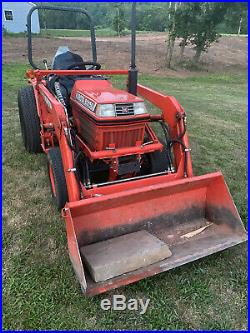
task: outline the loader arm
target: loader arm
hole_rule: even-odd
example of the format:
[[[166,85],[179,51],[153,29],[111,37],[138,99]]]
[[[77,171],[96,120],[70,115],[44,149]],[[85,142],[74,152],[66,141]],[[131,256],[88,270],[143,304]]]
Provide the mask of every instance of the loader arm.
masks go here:
[[[164,95],[138,83],[137,88],[138,93],[144,98],[162,111],[162,120],[169,126],[169,130],[170,134],[173,139],[180,137],[184,133],[181,139],[186,148],[186,153],[180,145],[174,145],[174,153],[176,161],[176,166],[183,165],[184,161],[184,154],[187,153],[187,176],[192,178],[193,174],[191,158],[188,136],[185,129],[186,121],[186,115],[184,110],[175,97],[171,96]]]

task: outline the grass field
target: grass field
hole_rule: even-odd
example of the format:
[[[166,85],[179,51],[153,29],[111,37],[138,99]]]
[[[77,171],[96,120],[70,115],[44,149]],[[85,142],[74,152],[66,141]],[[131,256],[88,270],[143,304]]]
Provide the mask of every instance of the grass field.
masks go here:
[[[65,29],[41,29],[41,33],[39,34],[34,34],[34,37],[90,37],[90,30]],[[117,36],[116,32],[110,28],[97,28],[95,29],[96,35],[96,37],[110,37]],[[24,32],[18,33],[13,33],[5,32],[4,35],[10,37],[23,37],[26,35]],[[137,34],[141,34],[154,33],[153,31],[137,31]],[[128,30],[124,30],[122,34],[123,35],[130,35],[130,31]]]
[[[66,29],[42,29],[41,31],[41,35],[44,36],[63,37],[86,37],[90,36],[90,31],[88,30],[84,30]],[[115,36],[117,35],[115,31],[109,28],[103,28],[101,29],[96,29],[96,36],[101,37],[108,37]]]
[[[90,31],[88,30],[65,29],[64,29],[42,29],[41,32],[41,36],[60,37],[89,37],[90,35]],[[110,37],[117,36],[116,32],[110,28],[97,28],[96,31],[96,36],[99,37]],[[246,37],[249,35],[243,34],[238,35],[236,34],[226,34],[222,33],[221,35],[223,36],[234,37],[232,36],[239,37]],[[159,35],[159,32],[151,31],[136,31],[137,34],[158,33]],[[130,35],[130,31],[128,30],[124,30],[122,34],[123,35]]]
[[[90,35],[90,30],[86,30],[66,29],[41,29],[41,30],[40,34],[35,34],[32,36],[37,37],[89,37]],[[99,37],[109,37],[116,36],[116,32],[109,28],[105,28],[101,29],[96,29],[96,36]],[[9,37],[23,37],[27,34],[23,32],[19,33],[13,33],[5,32],[5,35]]]
[[[25,65],[3,65],[3,232],[3,328],[11,330],[48,329],[76,329],[80,330],[117,329],[238,330],[247,330],[247,246],[244,244],[198,261],[120,289],[92,298],[86,298],[82,295],[68,256],[64,222],[51,202],[48,178],[46,172],[46,157],[42,155],[35,156],[25,153],[21,140],[16,99],[18,89],[26,84],[24,79]],[[191,143],[194,168],[196,174],[202,174],[221,169],[225,177],[245,225],[247,221],[247,77],[244,73],[237,75],[212,75],[183,79],[165,77],[141,76],[140,82],[151,87],[176,96],[184,107],[188,115],[188,130]],[[100,301],[115,294],[123,294],[129,298],[150,298],[149,310],[143,315],[130,311],[121,312],[100,310]],[[117,86],[122,86],[122,79],[116,79]]]

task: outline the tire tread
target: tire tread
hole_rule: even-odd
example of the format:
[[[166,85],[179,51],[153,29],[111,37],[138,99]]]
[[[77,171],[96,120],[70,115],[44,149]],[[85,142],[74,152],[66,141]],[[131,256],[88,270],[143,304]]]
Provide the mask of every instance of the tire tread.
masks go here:
[[[19,90],[18,94],[18,98],[19,114],[21,126],[22,134],[24,145],[26,149],[29,153],[39,153],[42,151],[40,133],[40,122],[39,117],[37,112],[37,108],[35,98],[34,91],[32,86],[28,86]]]
[[[68,195],[66,181],[63,166],[60,149],[59,147],[57,147],[49,149],[48,154],[48,162],[52,168],[53,176],[54,178],[56,195],[54,197],[55,202],[58,209],[62,209],[65,205],[65,204],[68,200]]]

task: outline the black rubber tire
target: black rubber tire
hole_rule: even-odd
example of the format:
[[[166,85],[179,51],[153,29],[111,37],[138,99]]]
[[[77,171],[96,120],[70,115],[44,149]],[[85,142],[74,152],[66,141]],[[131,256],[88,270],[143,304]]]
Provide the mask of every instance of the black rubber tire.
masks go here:
[[[166,143],[162,140],[159,140],[163,145],[164,146],[162,152],[160,151],[156,151],[152,153],[149,154],[150,169],[150,173],[155,173],[162,172],[166,171],[169,167],[169,161],[167,156],[167,152],[168,152]]]
[[[68,200],[68,195],[66,182],[60,150],[59,148],[60,147],[50,148],[47,155],[48,159],[48,170],[51,187],[51,191],[53,199],[56,205],[59,210],[63,208]],[[51,178],[50,171],[52,171],[53,180]],[[54,182],[54,191],[53,188],[52,181],[55,181]]]
[[[40,122],[37,110],[36,104],[33,87],[32,86],[28,86],[19,90],[18,94],[18,98],[19,116],[22,136],[23,142],[26,150],[30,153],[38,153],[42,152],[40,133]]]

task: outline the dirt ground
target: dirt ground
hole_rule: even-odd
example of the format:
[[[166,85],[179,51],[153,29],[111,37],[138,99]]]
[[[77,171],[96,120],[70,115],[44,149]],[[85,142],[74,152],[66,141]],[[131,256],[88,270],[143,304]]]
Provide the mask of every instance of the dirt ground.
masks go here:
[[[245,37],[238,37],[226,36],[220,38],[219,42],[215,43],[209,48],[208,52],[202,55],[200,70],[195,74],[201,74],[201,72],[235,72],[247,70],[247,51],[248,39]],[[154,74],[159,74],[175,76],[189,76],[191,72],[178,64],[179,45],[177,40],[173,60],[174,69],[170,70],[164,68],[164,61],[166,45],[165,43],[166,37],[164,33],[159,33],[155,34],[141,34],[137,36],[137,67],[141,73]],[[104,69],[127,69],[130,62],[130,36],[123,37],[101,37],[97,38],[97,48],[98,60]],[[63,45],[69,46],[71,50],[82,55],[86,61],[91,59],[89,38],[71,37],[63,37],[59,38],[33,38],[33,45],[34,48],[33,53],[34,60],[38,63],[45,58],[50,62],[58,46]],[[3,63],[27,63],[27,40],[23,37],[5,37],[3,40]],[[194,51],[191,47],[187,47],[185,53],[185,60],[187,61],[193,57]]]

